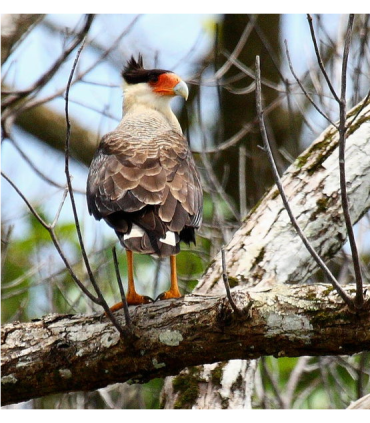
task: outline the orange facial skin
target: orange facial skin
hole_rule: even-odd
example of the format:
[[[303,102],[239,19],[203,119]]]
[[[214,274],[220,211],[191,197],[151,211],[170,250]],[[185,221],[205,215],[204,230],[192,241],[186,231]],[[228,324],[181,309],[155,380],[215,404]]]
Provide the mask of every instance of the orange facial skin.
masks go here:
[[[175,95],[174,90],[173,92],[174,87],[182,80],[175,74],[173,73],[166,73],[159,75],[158,80],[156,83],[150,82],[150,84],[153,88],[153,91],[158,94],[163,95],[171,95],[171,96]]]

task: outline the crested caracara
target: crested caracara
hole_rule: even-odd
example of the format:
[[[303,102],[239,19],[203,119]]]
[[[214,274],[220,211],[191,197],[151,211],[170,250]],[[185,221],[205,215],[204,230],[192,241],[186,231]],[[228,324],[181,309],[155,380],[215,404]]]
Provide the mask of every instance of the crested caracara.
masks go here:
[[[133,275],[133,252],[170,258],[171,272],[171,288],[159,296],[160,299],[175,298],[182,296],[177,285],[176,256],[180,250],[180,241],[187,243],[195,242],[195,229],[199,228],[202,220],[202,206],[203,198],[200,178],[187,142],[183,134],[179,123],[170,106],[170,100],[176,96],[188,97],[188,87],[174,72],[158,69],[144,69],[141,54],[137,61],[132,57],[124,68],[122,74],[124,85],[123,118],[116,129],[103,137],[90,166],[87,183],[87,202],[89,211],[97,220],[104,219],[106,223],[114,229],[121,243],[126,250],[128,266],[128,280],[127,303],[136,304],[150,302],[150,298],[136,293]],[[122,307],[121,303],[111,308],[116,309]]]

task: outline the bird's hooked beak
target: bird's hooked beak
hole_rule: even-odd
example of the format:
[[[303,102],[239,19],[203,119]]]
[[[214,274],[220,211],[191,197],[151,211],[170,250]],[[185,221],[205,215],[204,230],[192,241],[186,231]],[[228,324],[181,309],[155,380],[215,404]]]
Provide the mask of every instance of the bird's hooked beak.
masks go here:
[[[189,92],[187,84],[182,80],[181,79],[173,89],[173,92],[177,95],[182,96],[186,101],[188,98],[188,96]]]

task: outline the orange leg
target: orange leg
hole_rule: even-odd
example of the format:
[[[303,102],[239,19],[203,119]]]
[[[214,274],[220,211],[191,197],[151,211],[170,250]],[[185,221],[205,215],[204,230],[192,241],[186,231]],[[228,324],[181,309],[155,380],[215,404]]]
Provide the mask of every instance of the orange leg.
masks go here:
[[[160,300],[174,298],[179,298],[182,296],[179,290],[178,285],[177,275],[176,260],[176,255],[172,255],[170,256],[171,276],[171,286],[169,290],[161,294],[156,298]]]
[[[127,261],[128,271],[128,289],[127,293],[126,298],[128,305],[147,304],[154,301],[149,297],[140,295],[136,292],[134,280],[133,267],[133,252],[130,250],[126,250]],[[124,307],[121,301],[110,308],[113,312]]]

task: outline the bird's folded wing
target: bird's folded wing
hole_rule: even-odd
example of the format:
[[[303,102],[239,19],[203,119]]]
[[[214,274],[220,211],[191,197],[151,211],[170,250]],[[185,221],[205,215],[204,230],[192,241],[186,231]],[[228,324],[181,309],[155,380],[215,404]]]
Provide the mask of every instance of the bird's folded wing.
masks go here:
[[[115,131],[108,134],[104,137],[90,167],[87,190],[89,210],[95,217],[99,219],[115,212],[122,211],[129,213],[136,212],[149,205],[157,206],[158,215],[163,222],[169,222],[169,230],[180,231],[185,225],[196,227],[200,225],[202,210],[202,192],[199,175],[186,140],[179,134],[174,131],[169,131],[151,140],[142,142],[141,138]]]

